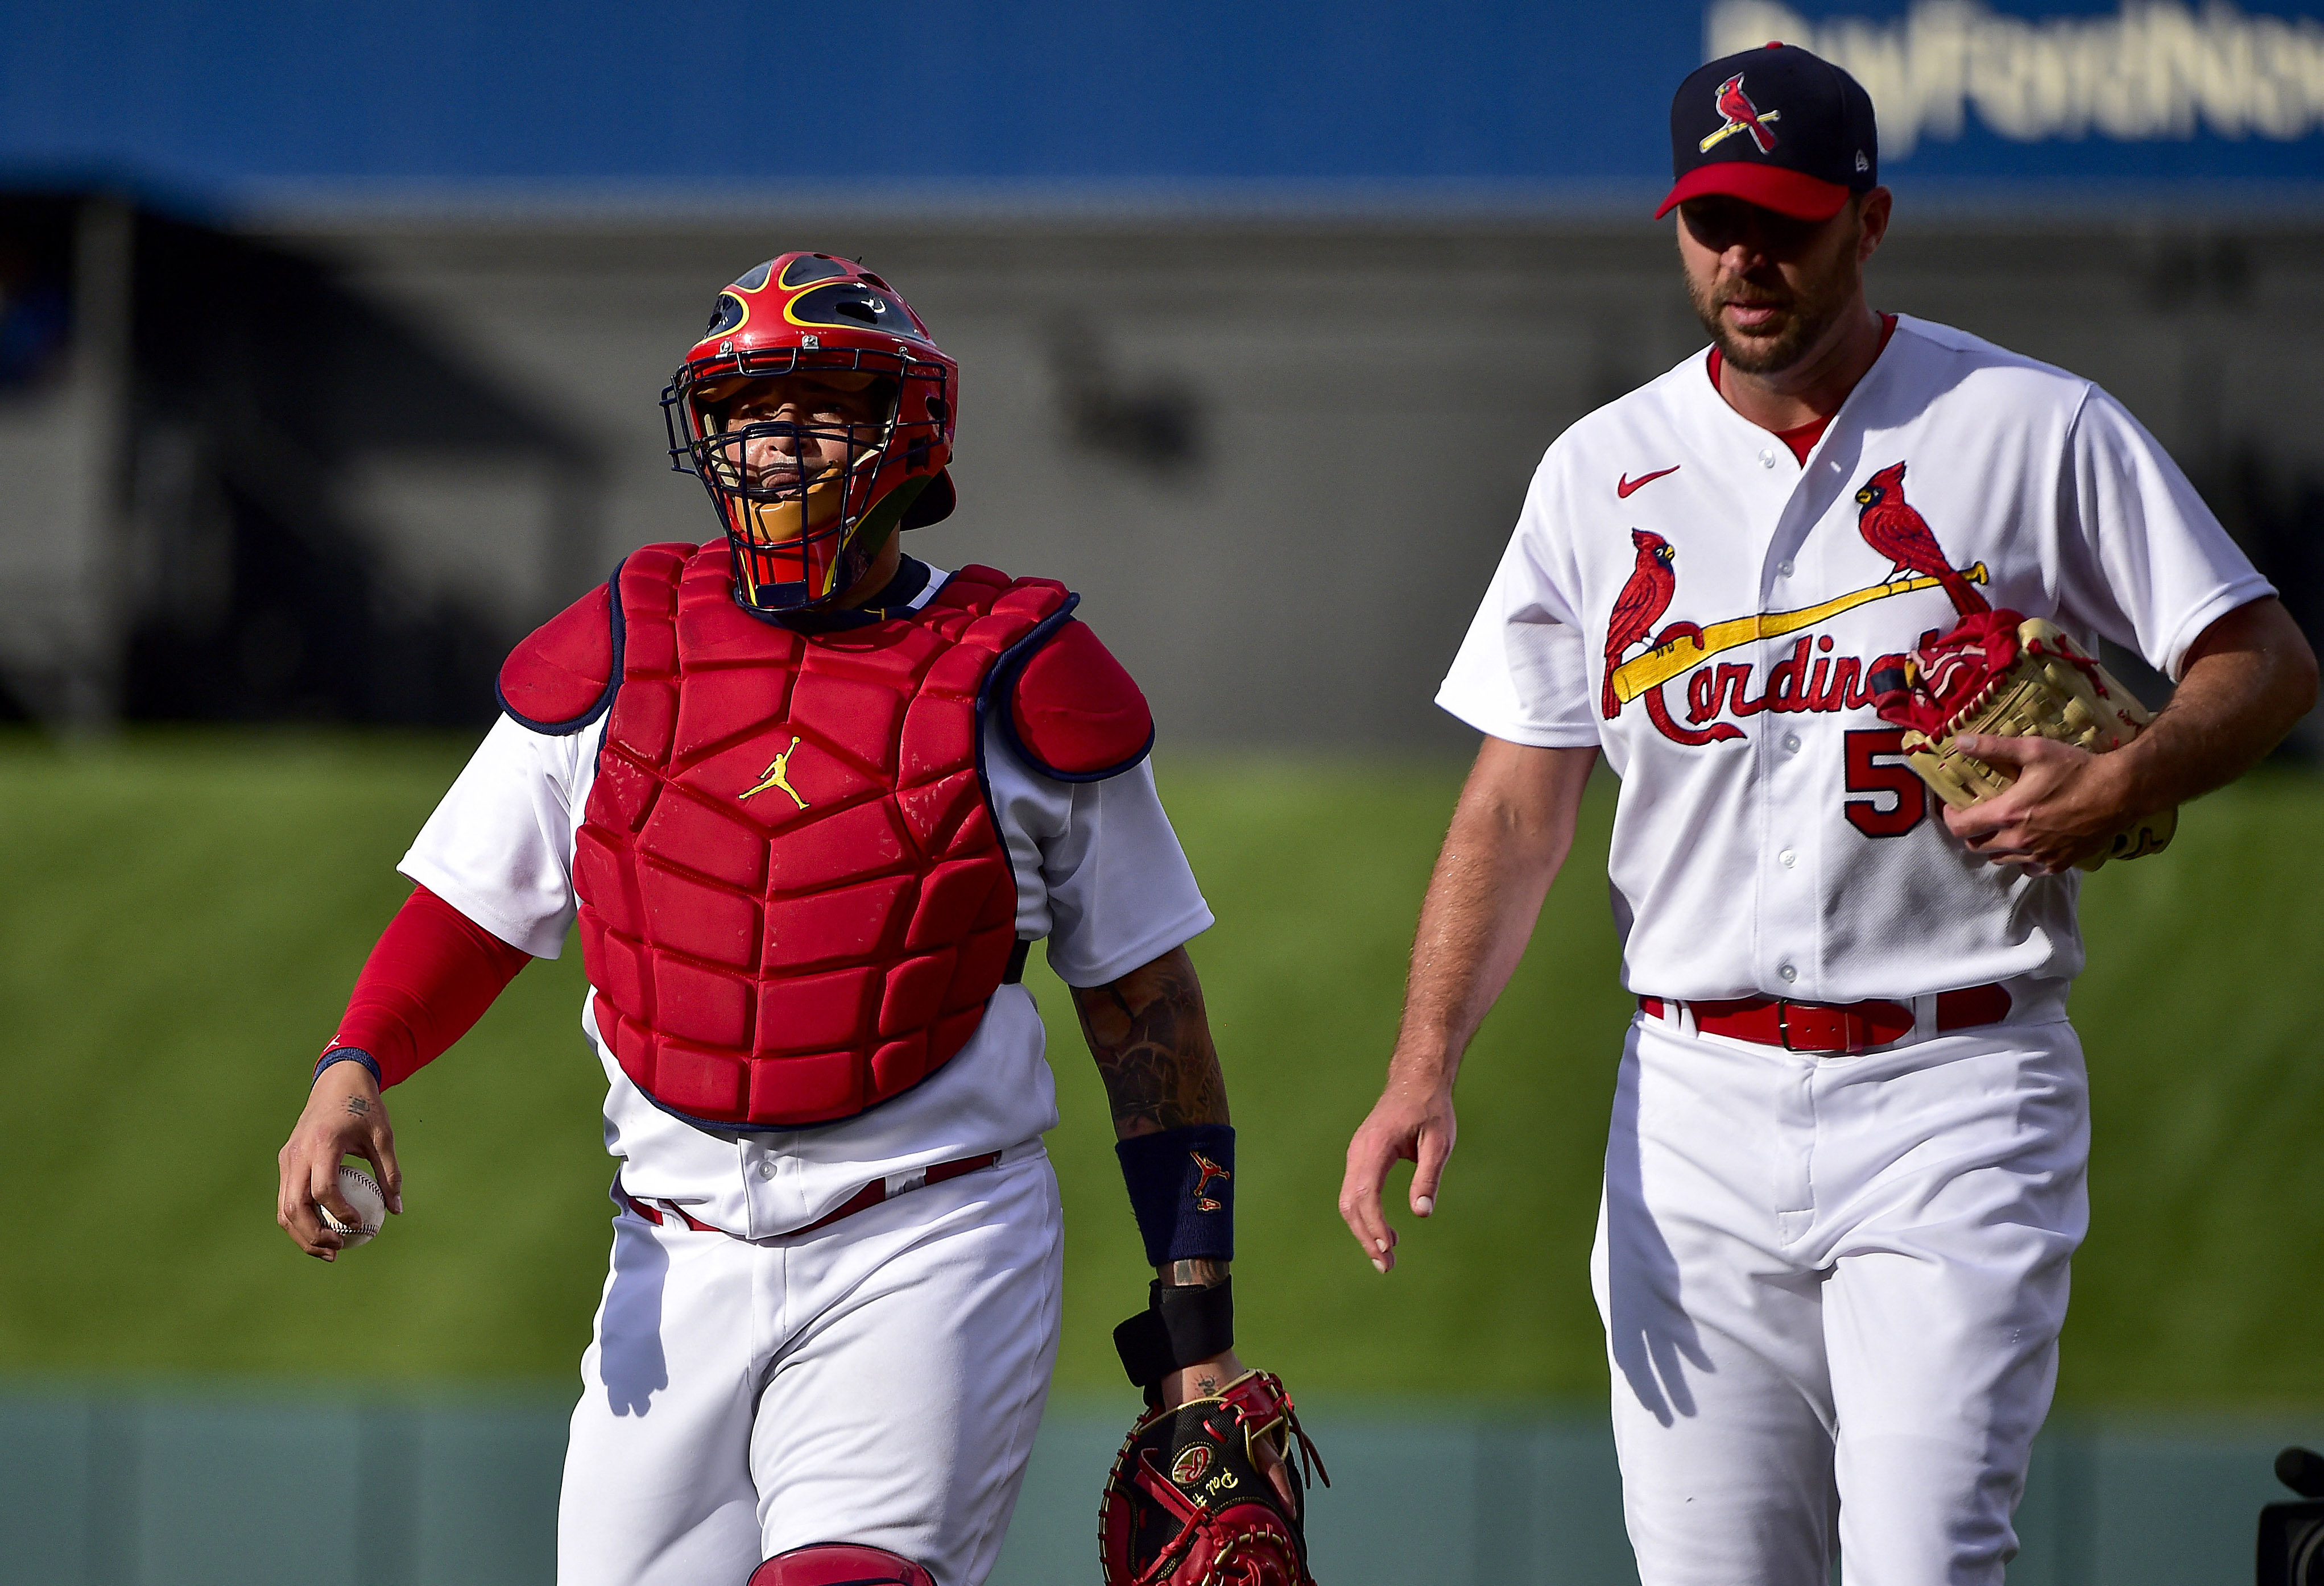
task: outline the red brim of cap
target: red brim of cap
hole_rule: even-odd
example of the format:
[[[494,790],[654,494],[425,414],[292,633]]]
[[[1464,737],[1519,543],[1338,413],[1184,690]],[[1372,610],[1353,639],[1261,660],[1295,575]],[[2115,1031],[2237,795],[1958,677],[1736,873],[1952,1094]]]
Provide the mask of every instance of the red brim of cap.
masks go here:
[[[1846,204],[1851,189],[1792,170],[1739,160],[1717,161],[1697,168],[1680,178],[1655,214],[1657,220],[1688,198],[1715,194],[1729,196],[1794,218],[1813,222],[1828,220]]]

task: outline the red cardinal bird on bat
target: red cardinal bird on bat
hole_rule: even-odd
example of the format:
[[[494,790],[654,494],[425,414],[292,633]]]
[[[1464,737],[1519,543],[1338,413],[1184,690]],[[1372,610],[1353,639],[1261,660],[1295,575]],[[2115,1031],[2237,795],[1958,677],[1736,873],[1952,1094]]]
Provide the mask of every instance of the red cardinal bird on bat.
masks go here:
[[[1605,678],[1601,704],[1604,719],[1618,717],[1621,705],[1613,677],[1628,650],[1647,637],[1669,604],[1674,593],[1674,549],[1659,535],[1634,529],[1630,535],[1637,551],[1636,567],[1609,611],[1605,648]],[[1653,641],[1656,649],[1683,636],[1692,638],[1700,650],[1704,642],[1701,629],[1691,623],[1674,623]]]
[[[1743,91],[1744,74],[1738,74],[1723,82],[1717,91],[1715,106],[1729,125],[1748,133],[1762,154],[1771,152],[1775,143],[1775,136],[1764,124],[1777,118],[1775,112],[1761,113]]]
[[[1989,611],[1988,603],[1949,561],[1926,521],[1904,500],[1903,481],[1907,465],[1901,461],[1874,474],[1855,497],[1860,508],[1859,530],[1867,543],[1893,562],[1892,578],[1906,571],[1934,578],[1941,585],[1961,615]]]

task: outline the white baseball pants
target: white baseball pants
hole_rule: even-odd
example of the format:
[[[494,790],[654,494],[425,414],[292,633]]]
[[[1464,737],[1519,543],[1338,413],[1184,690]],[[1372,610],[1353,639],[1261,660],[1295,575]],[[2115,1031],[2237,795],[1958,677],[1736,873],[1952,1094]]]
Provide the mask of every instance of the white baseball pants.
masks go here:
[[[816,1541],[879,1545],[925,1565],[941,1586],[980,1586],[997,1559],[1046,1399],[1060,1329],[1062,1215],[1050,1160],[1039,1152],[915,1190],[811,1232],[752,1242],[622,1213],[616,1220],[612,1269],[583,1366],[584,1395],[574,1414],[559,1512],[558,1586],[741,1586],[764,1557]]]
[[[2064,1019],[1967,1030],[1856,1056],[1809,1056],[1695,1033],[1675,1015],[1636,1021],[1620,1066],[1592,1277],[1608,1337],[1625,1508],[1643,1586],[1826,1586],[1835,1544],[1847,1586],[1997,1586],[2017,1546],[2012,1523],[2034,1436],[2051,1403],[2071,1254],[2087,1229],[2088,1094],[2079,1040]]]

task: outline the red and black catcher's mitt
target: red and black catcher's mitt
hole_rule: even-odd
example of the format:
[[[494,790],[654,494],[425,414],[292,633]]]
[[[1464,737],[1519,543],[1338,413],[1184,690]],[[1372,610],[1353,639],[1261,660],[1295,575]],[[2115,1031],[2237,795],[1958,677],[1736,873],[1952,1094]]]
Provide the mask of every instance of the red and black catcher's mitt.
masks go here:
[[[1291,1462],[1295,1451],[1328,1486],[1329,1480],[1278,1377],[1250,1370],[1213,1397],[1145,1413],[1135,1424],[1111,1470],[1100,1510],[1101,1560],[1106,1586],[1315,1586],[1307,1563],[1301,1514],[1305,1489]],[[1259,1469],[1258,1449],[1263,1443],[1282,1458],[1295,1496],[1287,1513],[1273,1483]]]

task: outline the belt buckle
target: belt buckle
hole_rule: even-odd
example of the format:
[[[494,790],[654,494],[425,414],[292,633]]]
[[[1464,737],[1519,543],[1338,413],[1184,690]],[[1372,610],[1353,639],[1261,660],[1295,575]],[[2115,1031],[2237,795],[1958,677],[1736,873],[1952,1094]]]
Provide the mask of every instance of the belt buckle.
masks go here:
[[[1860,1055],[1869,1049],[1866,1037],[1869,1034],[1868,1024],[1852,1005],[1835,1006],[1808,1003],[1812,1007],[1822,1008],[1837,1016],[1840,1025],[1840,1044],[1837,1049],[1848,1056]],[[1779,998],[1777,1001],[1777,1021],[1780,1044],[1784,1051],[1797,1053],[1804,1050],[1794,1045],[1789,1020],[1790,999]],[[1835,1049],[1825,1045],[1803,1049],[1811,1055],[1827,1055]]]

